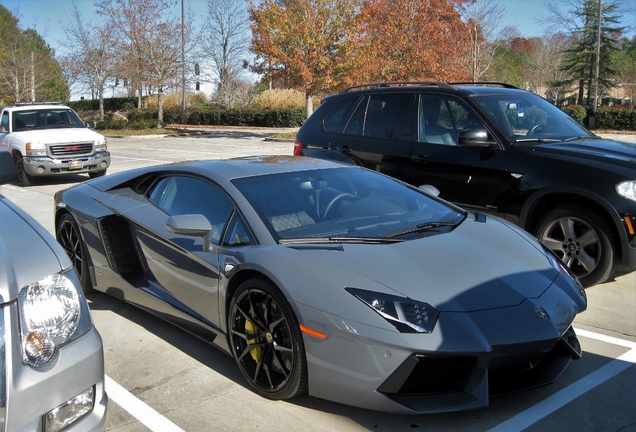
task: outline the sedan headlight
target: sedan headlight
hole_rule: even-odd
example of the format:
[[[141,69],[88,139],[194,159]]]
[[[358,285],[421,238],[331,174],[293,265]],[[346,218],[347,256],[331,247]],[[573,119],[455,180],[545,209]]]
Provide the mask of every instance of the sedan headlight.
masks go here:
[[[359,299],[403,333],[430,333],[435,326],[439,312],[429,304],[402,297],[365,290],[350,288],[345,289]]]
[[[618,194],[628,199],[636,201],[636,181],[626,181],[616,185],[616,190]]]
[[[54,356],[58,348],[84,334],[93,326],[85,299],[79,288],[80,284],[74,271],[49,276],[27,286],[20,291],[18,300],[22,346],[23,362],[35,367],[39,367],[50,361]]]

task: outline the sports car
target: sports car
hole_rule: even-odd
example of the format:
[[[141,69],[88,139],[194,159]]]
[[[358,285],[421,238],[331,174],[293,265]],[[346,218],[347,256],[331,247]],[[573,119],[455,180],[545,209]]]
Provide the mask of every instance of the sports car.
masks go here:
[[[531,235],[498,218],[466,211],[439,198],[430,187],[416,188],[368,169],[301,157],[274,156],[190,162],[148,167],[110,175],[71,187],[55,194],[55,222],[57,238],[72,259],[86,293],[95,289],[140,307],[187,330],[233,356],[244,378],[257,394],[273,399],[286,399],[303,394],[369,409],[400,413],[430,413],[487,407],[491,396],[552,383],[582,352],[571,322],[587,305],[584,289],[565,265]]]

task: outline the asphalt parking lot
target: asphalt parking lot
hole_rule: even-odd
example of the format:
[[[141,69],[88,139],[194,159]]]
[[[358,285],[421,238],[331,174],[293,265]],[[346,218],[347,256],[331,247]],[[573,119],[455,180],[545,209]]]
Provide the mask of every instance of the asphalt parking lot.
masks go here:
[[[575,324],[584,352],[583,358],[572,363],[557,383],[549,386],[492,400],[488,409],[467,412],[424,416],[396,416],[353,408],[306,396],[290,401],[269,401],[258,396],[248,388],[232,359],[198,339],[132,306],[98,293],[89,296],[94,321],[104,340],[107,391],[111,401],[107,424],[108,431],[275,431],[279,430],[338,431],[456,430],[469,431],[636,431],[636,272],[587,290],[589,309],[577,317]],[[195,137],[112,138],[108,142],[112,157],[111,173],[146,165],[196,159],[223,158],[259,154],[291,154],[293,145],[289,142],[265,141],[269,131],[255,130],[225,130]],[[53,234],[53,195],[58,190],[87,179],[87,175],[71,175],[44,180],[34,187],[0,186],[0,192],[24,209]],[[636,136],[626,135],[613,138],[636,142]]]

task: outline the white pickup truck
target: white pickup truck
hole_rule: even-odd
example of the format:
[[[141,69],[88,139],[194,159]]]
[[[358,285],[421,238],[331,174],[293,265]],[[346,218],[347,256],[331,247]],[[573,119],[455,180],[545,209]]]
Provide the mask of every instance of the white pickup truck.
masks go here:
[[[110,154],[107,150],[106,138],[88,128],[94,126],[88,121],[85,125],[72,109],[59,103],[16,103],[10,106],[3,107],[0,116],[0,150],[8,149],[12,154],[18,176],[19,186],[31,186],[37,177],[75,173],[88,173],[91,178],[103,176],[110,165]]]

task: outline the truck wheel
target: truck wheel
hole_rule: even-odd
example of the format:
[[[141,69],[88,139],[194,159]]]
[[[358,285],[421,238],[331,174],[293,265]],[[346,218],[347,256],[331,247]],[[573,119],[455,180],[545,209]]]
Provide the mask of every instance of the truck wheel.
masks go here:
[[[611,275],[613,271],[615,253],[611,239],[611,232],[607,225],[597,213],[586,207],[574,204],[565,204],[554,208],[546,213],[538,223],[535,232],[536,237],[546,246],[558,255],[579,279],[583,286],[588,287],[605,282]]]
[[[17,154],[13,156],[16,169],[17,177],[18,181],[18,185],[24,187],[33,185],[35,183],[33,178],[25,172],[24,168],[22,155]]]

